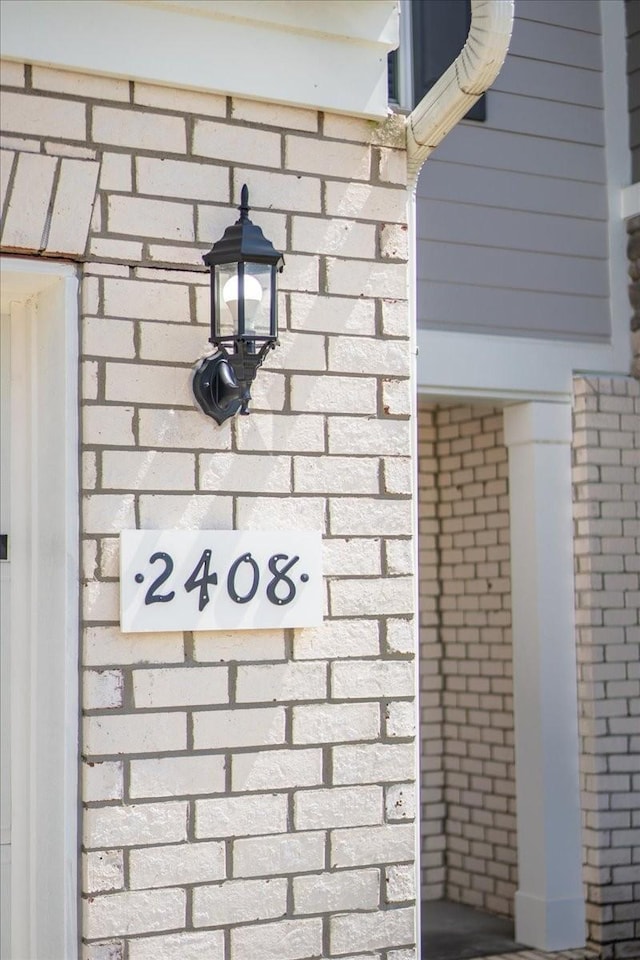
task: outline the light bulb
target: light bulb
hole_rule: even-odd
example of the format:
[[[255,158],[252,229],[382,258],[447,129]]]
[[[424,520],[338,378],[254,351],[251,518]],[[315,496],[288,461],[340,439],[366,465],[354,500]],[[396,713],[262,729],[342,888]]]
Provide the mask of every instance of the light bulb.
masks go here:
[[[245,321],[246,326],[253,319],[262,300],[263,294],[262,286],[256,278],[249,274],[244,274],[244,289]],[[224,285],[222,293],[223,299],[231,313],[236,326],[238,322],[239,283],[237,274],[233,274]]]

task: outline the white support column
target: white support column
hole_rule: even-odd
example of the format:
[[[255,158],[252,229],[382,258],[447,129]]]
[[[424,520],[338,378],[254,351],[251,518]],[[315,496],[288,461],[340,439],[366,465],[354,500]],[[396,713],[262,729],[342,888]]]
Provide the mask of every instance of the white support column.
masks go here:
[[[516,899],[516,939],[523,944],[548,951],[581,947],[585,941],[585,915],[581,868],[582,863],[574,603],[571,468],[571,407],[569,403],[528,402],[504,409],[505,440],[509,453],[514,670],[514,694],[519,883]]]

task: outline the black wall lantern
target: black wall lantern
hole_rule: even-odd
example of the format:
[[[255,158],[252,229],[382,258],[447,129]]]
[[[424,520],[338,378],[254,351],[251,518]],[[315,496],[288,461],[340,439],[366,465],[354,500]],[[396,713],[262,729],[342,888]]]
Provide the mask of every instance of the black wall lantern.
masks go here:
[[[227,228],[223,236],[203,258],[211,272],[211,341],[218,349],[216,353],[202,360],[196,368],[193,377],[193,392],[201,409],[220,424],[238,412],[248,415],[251,384],[266,354],[277,345],[277,274],[282,271],[284,263],[282,255],[248,217],[248,187],[244,185],[241,192],[240,216],[237,222]]]

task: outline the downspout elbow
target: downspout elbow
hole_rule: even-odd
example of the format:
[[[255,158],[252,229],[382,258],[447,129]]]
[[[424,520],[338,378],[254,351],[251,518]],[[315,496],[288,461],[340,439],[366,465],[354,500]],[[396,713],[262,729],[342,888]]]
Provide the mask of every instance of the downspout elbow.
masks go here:
[[[408,181],[410,186],[415,186],[420,169],[429,155],[495,80],[506,58],[513,26],[514,0],[471,0],[472,18],[468,37],[463,50],[438,81],[427,93],[406,119]]]

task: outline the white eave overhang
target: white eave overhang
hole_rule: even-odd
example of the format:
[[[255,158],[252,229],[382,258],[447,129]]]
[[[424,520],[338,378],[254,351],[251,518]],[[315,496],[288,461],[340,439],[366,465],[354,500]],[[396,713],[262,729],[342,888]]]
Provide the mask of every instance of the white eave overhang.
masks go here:
[[[208,0],[2,0],[2,26],[0,52],[3,58],[47,66],[362,116],[378,119],[387,115],[387,53],[398,45],[398,0],[391,0]]]

